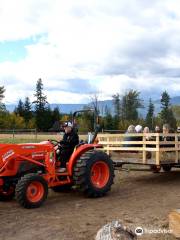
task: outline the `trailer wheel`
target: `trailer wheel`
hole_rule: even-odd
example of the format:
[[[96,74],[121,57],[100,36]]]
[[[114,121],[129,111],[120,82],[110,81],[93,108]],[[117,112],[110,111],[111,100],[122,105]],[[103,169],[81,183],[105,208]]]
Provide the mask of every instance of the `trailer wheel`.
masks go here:
[[[101,151],[89,151],[85,153],[77,160],[77,161],[74,167],[74,172],[73,177],[76,188],[83,192],[83,193],[89,197],[99,197],[104,196],[109,190],[110,192],[111,185],[113,184],[114,174],[114,169],[112,160],[110,159],[108,155]]]
[[[25,208],[37,208],[41,206],[43,204],[47,197],[48,193],[48,187],[47,183],[44,178],[36,174],[32,173],[33,174],[28,174],[21,178],[18,182],[16,186],[16,198],[20,205],[24,207]]]
[[[162,167],[164,172],[170,172],[172,167],[173,166],[167,165],[163,165]]]
[[[0,192],[0,201],[9,201],[13,199],[15,195],[15,190],[13,186],[12,186],[7,190],[9,191],[4,191]]]
[[[154,173],[159,173],[161,169],[161,166],[153,165],[151,167],[151,171]]]

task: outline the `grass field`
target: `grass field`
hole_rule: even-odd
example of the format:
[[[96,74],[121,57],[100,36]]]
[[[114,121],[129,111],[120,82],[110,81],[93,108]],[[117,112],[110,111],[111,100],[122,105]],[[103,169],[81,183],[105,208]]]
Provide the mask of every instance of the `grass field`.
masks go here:
[[[0,134],[0,143],[30,143],[35,143],[43,141],[50,139],[59,141],[60,140],[62,139],[62,135],[58,134],[60,133],[46,134],[48,133],[43,134],[43,133],[35,135],[36,134],[32,134],[28,133],[30,134],[14,134],[16,135],[10,134]],[[83,140],[85,140],[87,139],[87,135],[80,135],[79,138]]]

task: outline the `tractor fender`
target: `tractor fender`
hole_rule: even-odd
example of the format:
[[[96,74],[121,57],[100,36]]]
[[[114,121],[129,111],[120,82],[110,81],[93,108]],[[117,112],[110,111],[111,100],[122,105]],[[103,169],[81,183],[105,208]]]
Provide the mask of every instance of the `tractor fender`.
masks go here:
[[[73,174],[73,168],[78,158],[84,153],[92,149],[97,148],[103,148],[103,146],[99,144],[84,144],[80,146],[74,151],[69,160],[67,168],[68,170],[69,175],[72,176]]]

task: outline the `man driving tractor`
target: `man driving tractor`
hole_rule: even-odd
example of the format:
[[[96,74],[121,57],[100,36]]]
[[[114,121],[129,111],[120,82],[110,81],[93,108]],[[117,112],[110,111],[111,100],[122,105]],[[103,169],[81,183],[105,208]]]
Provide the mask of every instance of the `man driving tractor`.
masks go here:
[[[61,167],[60,171],[63,172],[67,171],[66,170],[66,164],[68,161],[74,150],[75,146],[79,144],[79,137],[77,133],[77,131],[75,131],[71,122],[67,122],[63,124],[63,126],[65,133],[62,140],[60,142],[60,147],[59,158],[61,162]]]

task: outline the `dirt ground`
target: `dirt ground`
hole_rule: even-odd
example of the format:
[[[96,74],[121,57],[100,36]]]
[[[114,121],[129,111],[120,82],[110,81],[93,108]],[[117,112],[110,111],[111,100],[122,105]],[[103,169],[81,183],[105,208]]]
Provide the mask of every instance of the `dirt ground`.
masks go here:
[[[168,215],[171,210],[180,207],[180,171],[174,170],[169,173],[160,173],[156,174],[149,172],[116,172],[115,184],[113,185],[112,190],[106,197],[98,199],[89,199],[85,198],[79,193],[73,191],[64,193],[55,193],[49,190],[49,195],[47,200],[41,208],[33,210],[22,209],[14,200],[10,202],[0,202],[0,239],[3,240],[56,240],[92,240],[100,228],[107,223],[116,220],[120,220],[124,225],[134,229],[137,227],[141,227],[145,229],[152,230],[168,228]],[[137,239],[166,239],[171,240],[176,239],[168,234],[145,234]]]

